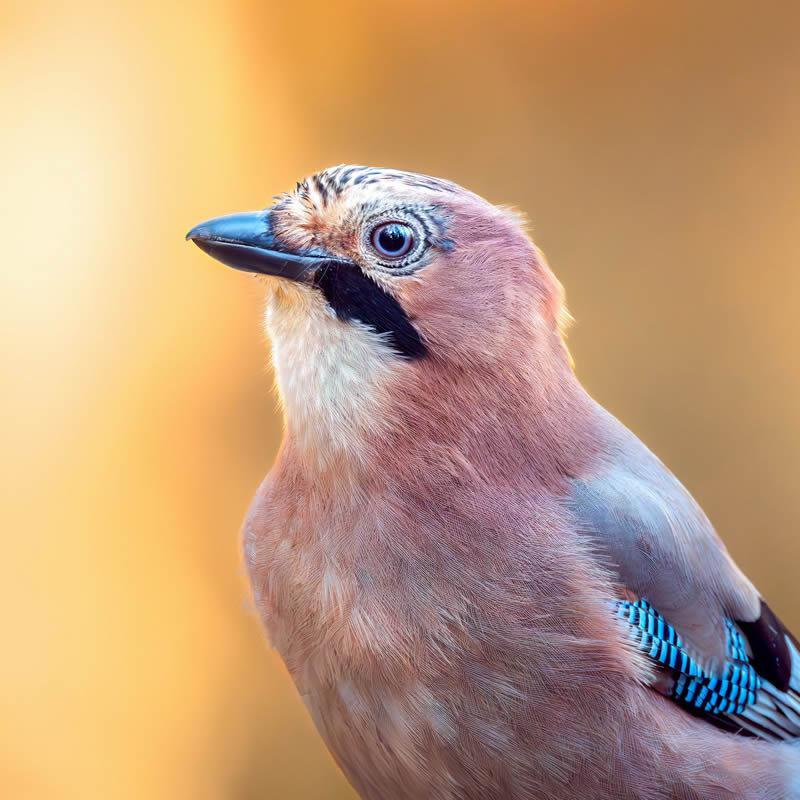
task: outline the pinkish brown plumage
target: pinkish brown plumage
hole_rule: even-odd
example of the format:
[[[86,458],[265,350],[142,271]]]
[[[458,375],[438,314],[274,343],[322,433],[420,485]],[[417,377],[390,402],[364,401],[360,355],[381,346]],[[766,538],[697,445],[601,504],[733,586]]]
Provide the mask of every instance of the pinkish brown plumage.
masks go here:
[[[701,510],[676,480],[637,439],[587,395],[574,375],[562,336],[565,313],[561,287],[513,214],[445,181],[395,171],[342,166],[316,175],[264,212],[211,220],[189,234],[202,248],[229,265],[274,276],[267,281],[267,324],[287,428],[279,458],[257,493],[244,526],[244,553],[258,609],[324,740],[349,779],[364,798],[779,798],[800,797],[800,679],[796,645],[728,555]]]

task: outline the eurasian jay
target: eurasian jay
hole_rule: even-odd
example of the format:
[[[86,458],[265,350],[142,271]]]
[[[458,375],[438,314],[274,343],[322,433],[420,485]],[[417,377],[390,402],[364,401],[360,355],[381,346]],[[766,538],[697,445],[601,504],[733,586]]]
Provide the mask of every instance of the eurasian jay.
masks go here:
[[[244,555],[259,613],[330,751],[363,798],[594,798],[800,798],[800,656],[796,642],[733,561],[703,512],[679,481],[632,433],[588,396],[577,380],[562,335],[567,318],[562,289],[516,215],[444,180],[392,170],[342,165],[312,176],[265,210],[211,219],[187,234],[202,250],[231,267],[266,276],[266,325],[287,431],[276,463],[257,493],[242,529]]]

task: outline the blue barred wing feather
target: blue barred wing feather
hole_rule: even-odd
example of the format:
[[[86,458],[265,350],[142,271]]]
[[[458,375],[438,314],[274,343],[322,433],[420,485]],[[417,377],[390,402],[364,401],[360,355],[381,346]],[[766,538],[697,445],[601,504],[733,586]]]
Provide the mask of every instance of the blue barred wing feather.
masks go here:
[[[673,626],[645,599],[634,600],[616,601],[614,612],[623,625],[627,636],[632,645],[652,662],[660,676],[657,688],[687,710],[725,729],[770,740],[794,739],[800,735],[800,700],[793,690],[785,691],[777,688],[759,673],[753,661],[752,651],[737,625],[729,619],[725,619],[727,654],[728,659],[719,675],[705,671],[690,654]]]
[[[636,601],[619,601],[616,605],[616,615],[628,624],[630,638],[637,648],[664,669],[672,672],[674,677],[670,696],[682,705],[708,714],[743,713],[746,707],[756,704],[762,680],[749,662],[745,644],[741,635],[733,624],[727,619],[727,648],[729,660],[721,677],[706,673],[686,651],[680,638],[672,626],[644,599]]]

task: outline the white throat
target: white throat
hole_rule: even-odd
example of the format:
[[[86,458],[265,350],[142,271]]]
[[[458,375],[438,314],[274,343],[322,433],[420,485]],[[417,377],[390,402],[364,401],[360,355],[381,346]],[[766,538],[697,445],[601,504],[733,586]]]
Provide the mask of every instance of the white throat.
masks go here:
[[[288,433],[308,458],[314,459],[321,465],[328,465],[344,456],[359,458],[364,451],[365,439],[382,428],[386,383],[399,366],[397,357],[379,335],[364,325],[339,320],[315,290],[298,289],[291,292],[277,289],[268,298],[264,324],[272,344],[272,356],[277,385],[286,418]]]

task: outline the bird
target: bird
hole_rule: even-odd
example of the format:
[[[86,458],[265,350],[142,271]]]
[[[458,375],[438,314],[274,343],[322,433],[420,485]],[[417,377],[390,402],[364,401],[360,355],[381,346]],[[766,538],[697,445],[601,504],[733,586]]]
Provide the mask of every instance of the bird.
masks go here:
[[[192,229],[186,237],[222,264],[256,275],[265,288],[265,324],[286,431],[275,463],[256,494],[242,527],[242,552],[258,614],[331,754],[358,794],[367,799],[655,799],[800,798],[800,646],[733,560],[706,515],[682,484],[638,438],[586,393],[564,340],[569,319],[562,287],[530,236],[523,216],[444,179],[391,169],[341,165],[310,176],[262,210],[213,218]]]

